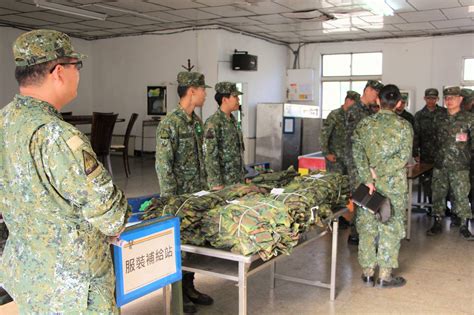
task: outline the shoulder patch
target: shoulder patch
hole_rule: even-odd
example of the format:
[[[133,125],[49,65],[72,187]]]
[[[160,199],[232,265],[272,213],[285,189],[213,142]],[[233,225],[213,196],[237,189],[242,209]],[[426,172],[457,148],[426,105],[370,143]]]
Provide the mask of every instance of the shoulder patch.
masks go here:
[[[166,140],[170,138],[170,136],[168,130],[166,130],[162,129],[161,131],[160,129],[159,135],[160,139],[162,139]]]
[[[84,150],[81,152],[83,153],[84,171],[85,172],[87,176],[91,174],[97,169],[99,165],[97,161],[92,154]]]
[[[77,150],[84,142],[83,141],[78,135],[75,135],[66,141],[66,142],[69,147],[73,152]]]

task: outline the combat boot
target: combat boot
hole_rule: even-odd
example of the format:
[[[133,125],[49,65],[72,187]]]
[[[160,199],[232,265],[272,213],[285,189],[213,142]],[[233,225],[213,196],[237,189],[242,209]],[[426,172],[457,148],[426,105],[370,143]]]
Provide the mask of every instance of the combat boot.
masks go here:
[[[194,273],[186,273],[184,274],[183,275],[182,285],[183,293],[183,297],[187,296],[192,303],[202,305],[209,305],[213,304],[213,300],[211,297],[196,290],[194,286]]]
[[[439,234],[441,234],[442,230],[442,226],[441,224],[442,218],[439,216],[435,216],[434,218],[434,222],[432,226],[427,232],[426,234],[429,236],[433,236]]]
[[[376,286],[380,288],[390,288],[401,287],[405,285],[406,284],[406,280],[402,277],[400,276],[394,277],[391,272],[392,272],[392,268],[380,268],[379,274],[379,278],[377,280]]]
[[[453,227],[460,227],[462,223],[461,217],[460,219],[456,214],[453,213],[451,216],[451,221],[450,226]]]
[[[365,286],[373,287],[375,282],[374,275],[374,269],[372,268],[364,268],[363,271],[363,275],[362,273],[361,278]]]
[[[192,302],[186,294],[183,294],[183,313],[188,314],[192,314],[197,313],[197,309],[193,302]]]
[[[465,224],[460,227],[460,234],[466,239],[470,240],[474,240],[474,235],[469,231],[468,224],[468,219]]]

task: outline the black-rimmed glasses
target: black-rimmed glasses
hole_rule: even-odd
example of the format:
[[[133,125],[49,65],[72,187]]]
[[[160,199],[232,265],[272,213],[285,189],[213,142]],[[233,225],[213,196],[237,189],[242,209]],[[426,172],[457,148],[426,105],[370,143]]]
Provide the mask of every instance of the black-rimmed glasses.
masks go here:
[[[75,62],[64,62],[55,64],[53,67],[50,71],[50,73],[52,73],[58,65],[74,65],[78,71],[79,70],[82,69],[83,65],[82,61],[79,61]]]

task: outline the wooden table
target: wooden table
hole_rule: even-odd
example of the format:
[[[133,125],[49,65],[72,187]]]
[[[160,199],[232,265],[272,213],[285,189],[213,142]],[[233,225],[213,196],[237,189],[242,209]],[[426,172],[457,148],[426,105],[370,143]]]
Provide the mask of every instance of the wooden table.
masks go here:
[[[64,121],[65,121],[73,125],[81,125],[92,124],[92,115],[64,115],[63,117]],[[125,122],[125,119],[121,118],[117,118],[116,121],[117,122]]]
[[[411,231],[411,220],[412,208],[414,204],[412,196],[412,189],[413,181],[422,175],[432,170],[433,168],[433,164],[425,163],[418,163],[407,167],[408,190],[407,215],[407,224],[406,239],[410,241]],[[427,205],[425,204],[421,204],[417,203],[417,205]]]

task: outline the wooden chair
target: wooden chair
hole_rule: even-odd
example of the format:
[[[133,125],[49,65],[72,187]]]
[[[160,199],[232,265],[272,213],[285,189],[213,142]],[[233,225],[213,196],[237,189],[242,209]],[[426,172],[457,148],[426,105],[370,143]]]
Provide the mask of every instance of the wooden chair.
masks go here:
[[[121,152],[123,156],[123,162],[125,171],[127,178],[131,174],[128,157],[129,143],[130,136],[135,122],[138,116],[138,114],[137,113],[133,113],[129,121],[124,138],[124,142],[123,144],[111,145],[110,149],[114,152]]]
[[[91,143],[92,147],[98,158],[107,168],[112,177],[113,175],[112,168],[110,158],[110,149],[112,138],[113,131],[118,114],[93,112],[91,132]]]

